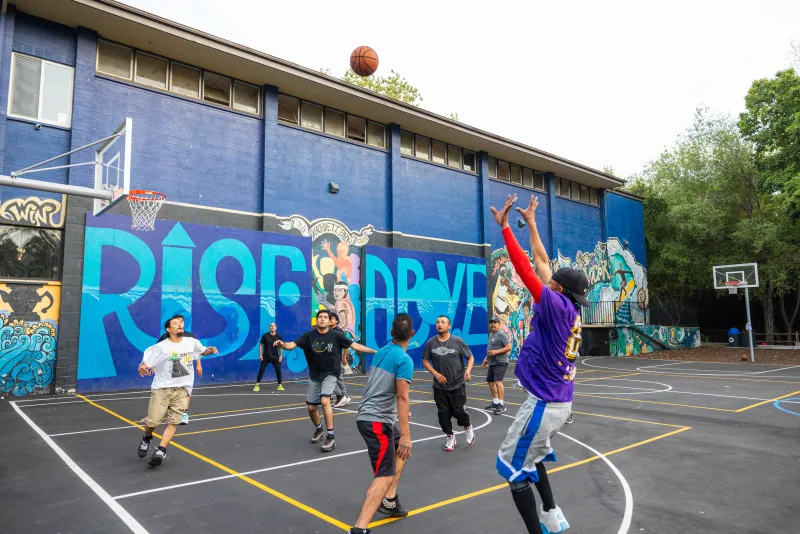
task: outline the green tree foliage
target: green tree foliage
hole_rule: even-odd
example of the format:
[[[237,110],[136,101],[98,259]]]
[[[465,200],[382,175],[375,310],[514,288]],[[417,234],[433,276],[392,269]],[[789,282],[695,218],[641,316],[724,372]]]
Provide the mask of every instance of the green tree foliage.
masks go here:
[[[354,85],[371,90],[410,105],[419,106],[423,99],[419,90],[398,73],[392,70],[390,76],[384,77],[375,76],[363,77],[358,75],[349,68],[341,79]]]

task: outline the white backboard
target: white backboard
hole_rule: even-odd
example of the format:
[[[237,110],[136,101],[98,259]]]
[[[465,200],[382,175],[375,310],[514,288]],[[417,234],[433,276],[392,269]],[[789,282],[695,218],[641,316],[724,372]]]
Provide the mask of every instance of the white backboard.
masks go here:
[[[112,192],[112,200],[94,199],[94,216],[101,215],[119,202],[125,199],[130,191],[132,132],[132,118],[126,118],[104,143],[98,146],[95,153],[95,174],[94,189]]]
[[[756,263],[741,264],[714,266],[713,270],[714,288],[718,290],[729,289],[730,287],[729,282],[735,281],[738,282],[738,288],[754,288],[759,287],[758,270]]]

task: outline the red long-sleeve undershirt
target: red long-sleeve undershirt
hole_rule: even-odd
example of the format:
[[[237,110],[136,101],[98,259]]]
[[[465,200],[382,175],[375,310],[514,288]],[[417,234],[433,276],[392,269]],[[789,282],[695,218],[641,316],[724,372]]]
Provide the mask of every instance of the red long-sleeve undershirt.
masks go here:
[[[543,285],[541,281],[536,274],[527,256],[517,241],[510,227],[506,227],[501,231],[513,266],[526,287],[530,292],[536,303],[540,302]]]

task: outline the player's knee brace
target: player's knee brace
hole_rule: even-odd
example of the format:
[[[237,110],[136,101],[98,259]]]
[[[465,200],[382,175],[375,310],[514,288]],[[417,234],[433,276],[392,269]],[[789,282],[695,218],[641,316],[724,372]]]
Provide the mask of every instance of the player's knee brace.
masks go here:
[[[527,480],[523,482],[508,482],[511,491],[514,492],[522,491],[526,491],[530,488],[530,484]]]

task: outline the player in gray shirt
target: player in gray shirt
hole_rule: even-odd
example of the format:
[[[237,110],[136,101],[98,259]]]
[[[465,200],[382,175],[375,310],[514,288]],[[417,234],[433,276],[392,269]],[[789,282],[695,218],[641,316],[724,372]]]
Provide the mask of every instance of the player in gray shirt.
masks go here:
[[[468,345],[460,338],[450,334],[450,319],[446,316],[440,316],[436,322],[437,335],[428,340],[423,351],[423,365],[434,376],[433,385],[433,392],[441,428],[447,436],[445,450],[450,452],[455,448],[456,442],[453,432],[451,418],[455,417],[458,425],[464,427],[467,444],[472,446],[475,437],[466,408],[466,382],[471,381],[471,372],[474,362],[474,357]]]
[[[500,329],[500,319],[495,315],[489,322],[489,337],[487,347],[487,355],[483,362],[482,367],[488,367],[487,379],[493,398],[492,404],[486,407],[486,410],[493,410],[497,416],[507,410],[504,404],[504,390],[503,379],[509,364],[509,354],[512,348],[510,337],[507,333]]]

